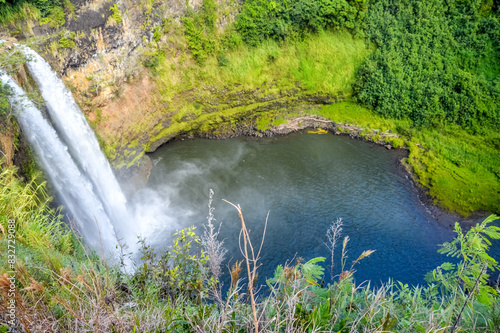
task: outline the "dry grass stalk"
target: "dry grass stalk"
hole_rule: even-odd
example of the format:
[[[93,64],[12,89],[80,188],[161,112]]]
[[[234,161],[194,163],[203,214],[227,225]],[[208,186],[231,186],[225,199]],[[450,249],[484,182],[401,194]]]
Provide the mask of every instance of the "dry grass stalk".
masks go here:
[[[25,291],[42,292],[46,291],[42,284],[38,282],[33,278],[31,276],[31,281],[28,287],[24,288]]]
[[[254,282],[256,278],[257,272],[257,268],[259,267],[258,260],[260,259],[260,255],[265,237],[266,232],[269,213],[267,215],[261,244],[258,252],[256,256],[255,254],[248,231],[246,227],[243,215],[241,209],[240,204],[236,205],[226,200],[223,200],[228,203],[237,209],[240,220],[242,225],[240,233],[240,241],[242,235],[244,244],[243,248],[242,253],[246,262],[248,274],[248,288],[250,296],[253,318],[254,327],[255,333],[259,333],[259,321],[257,315],[255,298],[254,293]],[[251,258],[249,255],[248,246],[250,248]],[[241,249],[241,240],[240,242],[240,251]]]
[[[336,244],[339,238],[342,231],[342,228],[343,222],[342,218],[338,218],[337,220],[333,221],[331,225],[327,231],[327,236],[328,242],[326,243],[325,244],[330,251],[331,258],[330,269],[330,278],[333,282],[334,274],[333,276],[334,268],[334,256]]]

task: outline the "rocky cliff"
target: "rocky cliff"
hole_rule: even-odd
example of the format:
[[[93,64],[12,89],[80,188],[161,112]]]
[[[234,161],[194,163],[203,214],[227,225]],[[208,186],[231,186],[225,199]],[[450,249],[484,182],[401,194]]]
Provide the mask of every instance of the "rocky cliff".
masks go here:
[[[144,154],[153,151],[162,144],[182,134],[216,137],[227,137],[243,133],[263,135],[255,126],[257,117],[268,116],[271,122],[281,110],[299,109],[312,105],[334,103],[338,98],[309,93],[299,86],[278,89],[271,81],[256,89],[245,89],[238,84],[227,87],[211,85],[209,81],[203,86],[180,91],[166,98],[157,81],[145,64],[149,55],[161,49],[171,50],[173,58],[180,59],[189,54],[188,47],[183,39],[181,17],[189,10],[199,10],[204,0],[118,0],[71,0],[73,6],[65,7],[64,20],[46,21],[27,20],[1,29],[0,33],[3,38],[14,38],[29,45],[45,58],[62,77],[95,130],[108,157],[120,176],[140,185],[151,166]],[[217,27],[222,31],[233,20],[240,4],[233,0],[218,0]],[[1,136],[3,150],[10,152],[14,150],[10,134]]]

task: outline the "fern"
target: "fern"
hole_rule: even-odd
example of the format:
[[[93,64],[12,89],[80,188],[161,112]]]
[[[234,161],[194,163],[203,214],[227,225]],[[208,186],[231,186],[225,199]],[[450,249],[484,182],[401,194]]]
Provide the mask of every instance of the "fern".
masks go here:
[[[320,280],[323,276],[324,272],[324,268],[316,264],[316,263],[325,261],[325,257],[318,257],[310,260],[304,264],[303,264],[301,268],[303,276],[304,276],[307,282],[313,285],[318,285],[318,280]]]

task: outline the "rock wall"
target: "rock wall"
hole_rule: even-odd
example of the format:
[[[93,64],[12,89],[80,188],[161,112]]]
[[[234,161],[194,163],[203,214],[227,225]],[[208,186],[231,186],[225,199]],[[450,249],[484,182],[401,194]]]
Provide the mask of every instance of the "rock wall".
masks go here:
[[[154,115],[160,107],[154,105],[158,94],[156,85],[142,66],[141,59],[145,47],[152,39],[156,28],[168,20],[179,25],[181,16],[185,14],[188,7],[198,11],[204,0],[70,0],[75,8],[65,8],[64,24],[60,25],[53,22],[41,25],[41,20],[28,20],[0,28],[0,39],[7,39],[11,42],[22,42],[26,43],[44,57],[63,79],[89,120],[94,121],[101,116],[101,109],[106,122],[101,126],[94,126],[97,135],[104,140],[104,146],[118,137],[120,142],[129,141],[121,134],[129,132],[131,127],[145,117]],[[1,137],[0,149],[7,157],[8,163],[12,165],[14,150],[14,131],[4,126],[0,129]],[[237,8],[234,1],[217,0],[221,9],[233,8],[220,15],[218,24],[221,29],[234,18]],[[169,43],[164,36],[162,43]]]
[[[245,90],[237,85],[230,87],[200,87],[183,92],[166,101],[149,71],[143,66],[144,56],[151,44],[157,43],[168,50],[172,38],[178,37],[181,18],[189,8],[198,11],[204,0],[71,0],[75,8],[66,9],[64,25],[27,21],[0,31],[0,38],[11,36],[28,44],[46,59],[62,78],[93,127],[109,159],[122,178],[132,179],[137,175],[147,175],[150,165],[144,153],[153,151],[166,142],[180,135],[193,134],[211,137],[226,137],[242,134],[267,135],[254,126],[256,117],[286,109],[299,109],[313,105],[335,103],[340,97],[312,95],[299,87],[280,89],[269,83],[257,89]],[[238,0],[219,0],[218,27],[222,31],[235,17],[239,7]],[[155,38],[155,30],[168,25],[172,31]],[[179,53],[188,53],[187,45],[183,48]]]

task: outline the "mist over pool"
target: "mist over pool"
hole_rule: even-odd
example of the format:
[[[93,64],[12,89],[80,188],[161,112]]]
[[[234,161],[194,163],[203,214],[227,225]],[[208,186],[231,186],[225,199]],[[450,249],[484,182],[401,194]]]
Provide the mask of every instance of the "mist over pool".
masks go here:
[[[320,256],[325,257],[325,281],[330,282],[329,251],[326,245],[326,232],[332,221],[341,218],[344,222],[342,237],[349,235],[347,268],[365,249],[377,251],[356,265],[355,279],[359,283],[369,279],[373,285],[379,285],[391,278],[409,284],[425,284],[424,275],[449,258],[437,253],[439,244],[453,239],[454,234],[449,226],[440,224],[419,198],[414,186],[403,171],[399,162],[404,152],[390,150],[343,136],[297,133],[288,136],[268,138],[241,137],[227,140],[211,140],[197,139],[172,142],[150,155],[154,164],[147,188],[135,193],[134,202],[143,202],[142,207],[152,207],[143,213],[150,215],[152,223],[143,234],[156,250],[169,249],[174,231],[194,225],[200,235],[207,220],[209,189],[215,192],[213,205],[217,224],[222,222],[220,234],[228,250],[226,266],[242,259],[238,244],[238,238],[241,225],[236,210],[222,199],[241,205],[247,226],[256,248],[260,243],[266,217],[269,211],[269,219],[259,272],[259,283],[264,284],[266,278],[272,277],[275,268],[299,257],[308,260]],[[334,275],[341,274],[340,260],[341,240],[336,249]],[[228,270],[225,266],[225,284],[230,280]]]

